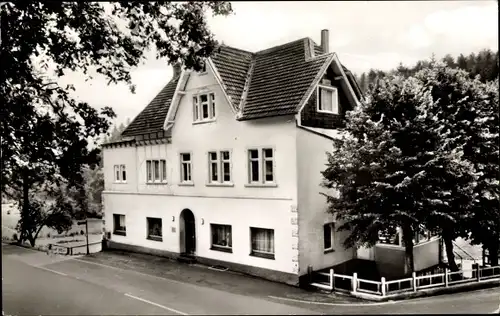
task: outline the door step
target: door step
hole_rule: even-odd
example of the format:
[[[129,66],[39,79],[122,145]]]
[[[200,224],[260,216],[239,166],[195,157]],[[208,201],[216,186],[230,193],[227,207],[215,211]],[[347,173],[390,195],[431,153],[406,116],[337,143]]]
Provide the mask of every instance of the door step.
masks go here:
[[[176,259],[180,262],[190,264],[196,263],[196,259],[195,256],[187,254],[182,254]]]

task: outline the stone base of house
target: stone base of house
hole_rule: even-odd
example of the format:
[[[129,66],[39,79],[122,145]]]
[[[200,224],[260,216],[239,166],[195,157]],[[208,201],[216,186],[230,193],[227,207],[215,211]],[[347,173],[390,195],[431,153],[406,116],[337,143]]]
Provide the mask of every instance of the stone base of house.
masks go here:
[[[234,271],[276,282],[283,283],[294,286],[299,286],[299,276],[295,274],[282,272],[258,267],[240,264],[203,257],[195,257],[197,262],[209,266],[222,266]],[[133,245],[115,242],[111,240],[107,240],[105,249],[111,249],[122,250],[132,252],[148,254],[158,256],[174,259],[181,257],[179,253]]]

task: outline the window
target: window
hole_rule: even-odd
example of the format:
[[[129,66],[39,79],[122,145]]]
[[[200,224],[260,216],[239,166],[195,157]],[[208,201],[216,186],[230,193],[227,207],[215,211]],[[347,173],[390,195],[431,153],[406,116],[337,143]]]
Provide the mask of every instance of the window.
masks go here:
[[[209,171],[210,173],[209,178],[211,183],[220,181],[219,180],[218,175],[218,165],[217,152],[209,152]]]
[[[120,176],[119,165],[114,165],[115,183],[116,182],[120,182]]]
[[[251,255],[254,256],[266,258],[270,259],[274,259],[274,254],[275,250],[274,245],[274,229],[252,228],[254,227],[250,228],[251,238]]]
[[[180,154],[181,160],[181,182],[184,183],[188,183],[192,181],[191,174],[191,166],[192,168],[191,161],[191,154],[189,153],[182,153]]]
[[[208,73],[207,72],[206,62],[202,62],[202,68],[199,73],[202,74]]]
[[[336,114],[339,114],[338,105],[338,93],[336,88],[332,87],[318,87],[318,111],[321,112]]]
[[[116,183],[125,183],[126,181],[126,169],[125,165],[114,165],[114,178]]]
[[[232,241],[231,226],[227,225],[211,224],[212,240],[212,245],[211,249],[221,251],[228,252],[232,252]]]
[[[162,219],[160,218],[152,218],[148,217],[147,220],[147,228],[148,230],[147,239],[158,241],[162,241]]]
[[[126,236],[126,230],[125,219],[125,215],[117,214],[113,214],[113,221],[114,223],[113,234],[118,235]]]
[[[324,251],[327,252],[333,251],[334,237],[333,239],[334,233],[334,223],[328,223],[323,225],[324,237]]]
[[[193,97],[193,118],[195,122],[207,121],[211,121],[215,119],[216,114],[215,105],[215,93],[210,93],[208,94],[201,94]]]
[[[249,167],[249,183],[254,184],[261,183],[259,184],[273,183],[275,182],[274,167],[274,154],[273,149],[269,148],[262,149],[251,149],[248,151]]]
[[[222,151],[218,152],[208,152],[209,158],[209,182],[212,183],[220,183],[218,184],[227,183],[231,183],[231,155],[230,151]]]
[[[148,160],[147,159],[146,164],[147,183],[166,183],[167,179],[167,173],[166,160]]]

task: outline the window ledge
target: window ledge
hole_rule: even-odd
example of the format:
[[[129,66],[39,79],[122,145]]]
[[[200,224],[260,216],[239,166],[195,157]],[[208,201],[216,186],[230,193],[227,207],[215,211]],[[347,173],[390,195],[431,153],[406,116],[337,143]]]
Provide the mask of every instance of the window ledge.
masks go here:
[[[205,120],[193,121],[193,123],[191,124],[195,125],[202,124],[212,123],[216,121],[216,119],[208,119],[210,120]]]
[[[126,236],[126,232],[124,231],[114,231],[113,234],[114,235]]]
[[[146,185],[164,185],[168,184],[168,182],[146,182]]]
[[[206,186],[211,187],[234,187],[234,183],[206,183]]]
[[[275,187],[279,186],[275,183],[248,183],[243,186],[247,187]]]
[[[324,254],[332,253],[336,251],[332,248],[328,249],[326,249],[324,250]]]
[[[340,116],[340,113],[338,113],[331,111],[317,109],[318,114],[319,113],[322,113],[334,115]]]
[[[177,185],[180,186],[194,186],[194,183],[192,182],[181,182]]]
[[[147,239],[150,240],[155,241],[162,242],[162,237],[158,236],[148,236]]]
[[[232,248],[226,247],[221,247],[214,245],[212,245],[210,249],[210,250],[224,252],[229,253],[233,253]]]
[[[128,182],[126,181],[115,181],[112,183],[117,184],[125,184]]]
[[[251,256],[262,258],[266,259],[275,260],[275,255],[270,253],[251,252],[250,255]]]

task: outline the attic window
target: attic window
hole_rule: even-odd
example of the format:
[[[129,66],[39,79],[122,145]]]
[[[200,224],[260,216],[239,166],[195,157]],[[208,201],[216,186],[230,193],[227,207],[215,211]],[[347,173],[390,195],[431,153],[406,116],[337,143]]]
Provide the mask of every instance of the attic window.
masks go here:
[[[338,97],[338,90],[334,87],[318,86],[318,92],[317,111],[323,113],[335,114],[339,114]]]
[[[193,96],[193,118],[194,122],[207,122],[214,121],[216,113],[215,108],[215,93],[210,93],[208,94],[202,94]]]
[[[203,61],[201,63],[202,70],[200,70],[199,74],[206,74],[207,72],[206,63],[207,62]]]

